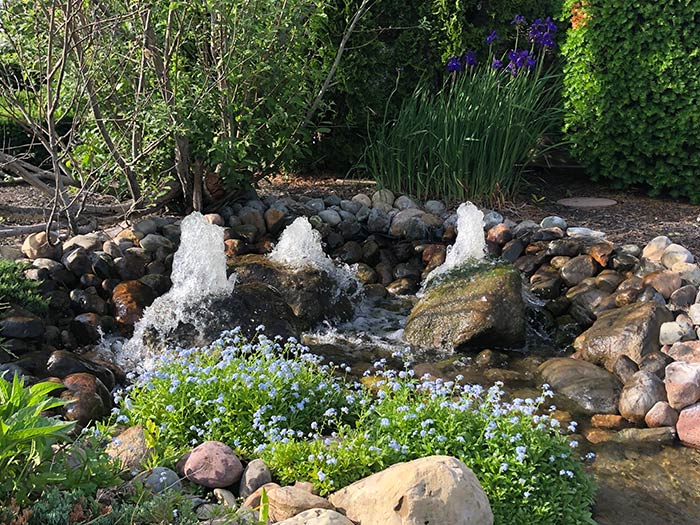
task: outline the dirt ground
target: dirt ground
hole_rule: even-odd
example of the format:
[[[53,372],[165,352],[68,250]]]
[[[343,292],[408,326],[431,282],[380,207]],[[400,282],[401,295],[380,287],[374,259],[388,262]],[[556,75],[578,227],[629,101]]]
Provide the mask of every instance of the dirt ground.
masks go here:
[[[505,217],[515,220],[532,219],[538,221],[548,215],[560,215],[571,225],[587,227],[606,232],[609,240],[618,243],[631,243],[644,244],[657,235],[668,235],[673,241],[684,245],[700,259],[700,206],[662,198],[651,198],[638,191],[624,191],[616,190],[601,182],[592,182],[580,173],[530,173],[519,196],[498,209]],[[323,196],[334,193],[347,199],[360,192],[371,193],[377,189],[373,181],[347,179],[331,174],[307,176],[279,176],[261,183],[258,189],[259,194]],[[3,214],[2,205],[46,208],[48,200],[30,187],[25,185],[0,185],[0,228],[5,225],[32,224],[44,221],[43,214]],[[569,197],[603,197],[615,200],[617,204],[608,208],[590,209],[574,209],[557,204],[558,200]],[[0,239],[0,244],[19,244],[23,239],[15,238]]]

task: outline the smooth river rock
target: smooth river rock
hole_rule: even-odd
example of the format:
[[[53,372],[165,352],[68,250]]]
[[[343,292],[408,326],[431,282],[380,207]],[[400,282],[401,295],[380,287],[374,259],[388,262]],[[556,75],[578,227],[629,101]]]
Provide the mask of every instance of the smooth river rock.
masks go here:
[[[351,520],[364,525],[423,525],[427,524],[458,525],[492,525],[493,516],[488,499],[474,473],[460,460],[447,456],[431,456],[394,465],[383,471],[358,481],[331,495],[328,500]]]
[[[622,384],[614,375],[597,366],[582,360],[561,357],[551,359],[542,364],[538,369],[543,381],[549,384],[555,392],[568,400],[573,406],[574,411],[590,415],[597,414],[616,414],[618,409],[618,402]]]
[[[607,370],[612,371],[616,361],[622,355],[626,355],[639,365],[644,356],[660,349],[659,334],[661,324],[673,320],[672,315],[665,307],[654,302],[632,304],[619,308],[602,312],[592,326],[573,341],[573,345],[576,350],[576,357],[604,366]]]

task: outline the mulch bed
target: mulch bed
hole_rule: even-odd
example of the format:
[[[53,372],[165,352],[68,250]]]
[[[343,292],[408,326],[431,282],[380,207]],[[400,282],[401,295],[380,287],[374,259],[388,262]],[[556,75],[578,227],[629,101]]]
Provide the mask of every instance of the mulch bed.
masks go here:
[[[529,174],[522,191],[514,200],[498,208],[505,217],[515,220],[531,219],[538,221],[549,214],[563,217],[570,225],[587,227],[605,232],[609,240],[622,244],[629,243],[644,244],[657,235],[666,235],[676,242],[685,246],[700,259],[700,206],[664,198],[652,198],[639,191],[622,191],[613,189],[603,182],[593,182],[577,172],[543,172]],[[370,194],[376,190],[376,185],[373,181],[342,178],[334,174],[323,173],[311,175],[280,175],[259,184],[258,193],[279,196],[297,196],[322,197],[334,193],[343,198],[349,198],[361,192]],[[0,203],[17,206],[47,206],[48,199],[26,185],[0,186]],[[608,208],[590,209],[574,209],[557,204],[558,200],[567,197],[603,197],[615,200],[618,204]],[[43,217],[34,215],[13,215],[0,218],[0,225],[30,224],[43,221]],[[22,239],[0,239],[0,244],[20,244]]]

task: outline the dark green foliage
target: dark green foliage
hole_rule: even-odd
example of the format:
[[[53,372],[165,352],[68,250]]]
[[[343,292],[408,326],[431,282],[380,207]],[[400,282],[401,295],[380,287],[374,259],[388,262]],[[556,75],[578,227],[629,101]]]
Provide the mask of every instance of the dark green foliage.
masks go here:
[[[587,165],[593,178],[605,177],[622,187],[641,185],[648,187],[653,196],[667,191],[672,197],[686,197],[695,202],[700,201],[700,187],[696,184],[700,173],[700,113],[697,106],[700,95],[700,71],[697,67],[697,58],[700,53],[700,3],[687,0],[663,2],[623,2],[608,0],[590,0],[585,3],[566,0],[564,16],[575,15],[562,50],[567,62],[565,67],[566,129],[573,141],[573,150],[578,159]]]
[[[47,302],[37,291],[38,282],[27,280],[23,275],[24,265],[6,259],[0,258],[0,303],[5,304],[15,304],[39,314],[45,313],[47,309]]]
[[[389,117],[395,116],[403,101],[411,96],[418,81],[422,78],[434,87],[440,87],[447,59],[454,55],[461,55],[468,50],[476,50],[481,60],[485,60],[489,51],[484,39],[493,28],[501,35],[513,34],[511,23],[515,15],[522,14],[529,20],[559,12],[562,0],[446,0],[433,0],[425,2],[406,2],[402,0],[383,0],[375,3],[354,32],[335,79],[337,83],[332,99],[336,113],[331,135],[319,143],[318,153],[329,155],[329,162],[346,166],[354,162],[360,155],[368,124],[372,127],[380,125],[385,115],[389,96],[395,91],[389,104]],[[329,12],[328,37],[336,46],[348,22],[362,0],[333,0],[334,9]],[[500,40],[499,52],[504,50],[509,42]]]

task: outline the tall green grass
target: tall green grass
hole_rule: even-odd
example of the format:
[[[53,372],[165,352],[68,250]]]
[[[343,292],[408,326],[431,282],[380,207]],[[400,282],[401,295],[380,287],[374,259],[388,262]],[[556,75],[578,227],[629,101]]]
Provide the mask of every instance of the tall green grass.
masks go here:
[[[495,70],[487,66],[478,66],[470,71],[453,73],[443,89],[433,95],[424,83],[418,86],[411,97],[404,103],[395,121],[387,124],[371,136],[363,158],[363,165],[381,186],[420,198],[440,198],[452,202],[468,200],[493,201],[511,196],[516,191],[524,165],[543,150],[538,147],[544,137],[559,130],[562,113],[559,104],[559,75],[544,72],[539,67],[532,71],[520,71],[516,77],[504,70]]]

